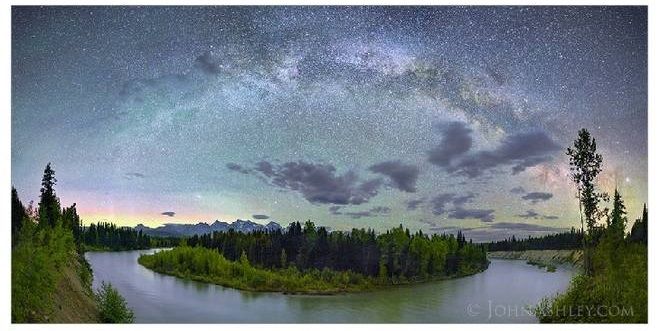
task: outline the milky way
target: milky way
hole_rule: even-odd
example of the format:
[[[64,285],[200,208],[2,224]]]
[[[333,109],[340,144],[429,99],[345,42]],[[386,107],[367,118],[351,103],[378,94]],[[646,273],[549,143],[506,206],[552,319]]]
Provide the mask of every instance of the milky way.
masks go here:
[[[582,126],[593,132],[606,165],[598,183],[604,192],[620,187],[632,218],[638,215],[647,197],[647,13],[644,7],[330,7],[150,7],[12,8],[12,181],[24,201],[36,199],[44,164],[52,161],[58,180],[57,192],[65,205],[76,202],[85,222],[107,220],[126,225],[245,219],[285,222],[310,219],[332,228],[371,227],[380,230],[399,225],[431,232],[453,231],[462,227],[475,240],[552,232],[580,224],[564,153]]]

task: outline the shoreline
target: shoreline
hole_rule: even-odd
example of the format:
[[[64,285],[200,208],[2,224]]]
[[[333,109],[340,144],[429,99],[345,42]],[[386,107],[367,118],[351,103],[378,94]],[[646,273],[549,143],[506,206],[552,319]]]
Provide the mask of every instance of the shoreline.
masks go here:
[[[486,271],[490,261],[483,267],[469,273],[439,276],[421,280],[411,280],[394,283],[390,282],[386,283],[379,283],[379,280],[375,278],[369,278],[370,284],[366,287],[357,287],[335,288],[321,291],[317,290],[304,291],[292,290],[282,290],[254,288],[245,286],[234,286],[224,279],[206,277],[201,275],[186,274],[181,272],[163,269],[145,265],[143,257],[148,255],[142,255],[138,258],[137,263],[146,268],[154,272],[183,279],[221,286],[238,290],[261,293],[279,293],[285,295],[302,295],[325,296],[355,293],[363,293],[389,289],[390,288],[402,286],[412,286],[431,282],[448,280],[471,276]]]
[[[582,250],[577,249],[575,250],[535,250],[513,251],[495,251],[486,253],[488,258],[516,260],[524,260],[533,265],[548,266],[553,266],[565,264],[575,267],[580,267],[582,264]]]

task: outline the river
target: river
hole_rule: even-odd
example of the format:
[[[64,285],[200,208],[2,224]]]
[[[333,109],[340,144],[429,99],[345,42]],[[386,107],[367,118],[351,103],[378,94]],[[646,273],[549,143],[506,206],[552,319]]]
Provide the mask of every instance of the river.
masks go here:
[[[572,268],[561,266],[553,273],[528,265],[524,261],[492,259],[487,271],[472,276],[442,281],[400,286],[370,292],[327,296],[297,295],[285,295],[277,293],[257,293],[181,279],[156,273],[138,264],[137,258],[154,250],[120,252],[87,252],[86,257],[92,267],[94,276],[93,288],[98,288],[101,281],[110,282],[118,289],[134,312],[136,323],[482,323],[534,323],[538,320],[528,313],[525,306],[538,303],[542,298],[565,290],[574,272]]]

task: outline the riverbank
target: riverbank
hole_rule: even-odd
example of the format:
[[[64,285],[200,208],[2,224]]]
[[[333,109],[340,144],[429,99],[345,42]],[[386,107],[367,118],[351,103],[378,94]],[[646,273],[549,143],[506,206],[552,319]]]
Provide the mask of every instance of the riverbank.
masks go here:
[[[236,289],[257,292],[277,292],[288,294],[327,295],[370,291],[400,285],[415,284],[431,281],[442,280],[466,276],[481,272],[487,269],[487,265],[470,268],[463,268],[460,273],[449,275],[439,275],[422,279],[395,279],[369,277],[358,273],[347,271],[335,271],[326,268],[322,270],[314,269],[302,271],[292,266],[285,269],[265,269],[252,266],[245,258],[240,261],[232,261],[228,260],[214,250],[198,247],[178,247],[172,250],[163,251],[150,255],[141,255],[138,259],[139,264],[156,272],[185,279],[215,284]]]
[[[92,275],[92,271],[84,257],[76,253],[72,253],[72,257],[61,271],[62,275],[58,282],[53,295],[54,306],[50,322],[57,323],[96,323],[100,322],[99,318],[100,312],[91,287]]]
[[[530,264],[544,266],[556,266],[562,264],[568,264],[577,267],[582,265],[582,250],[526,250],[524,251],[496,251],[487,253],[488,258],[508,259],[519,260],[526,260]]]
[[[34,223],[25,221],[17,240],[17,244],[12,250],[12,313],[12,323],[90,323],[99,322],[100,311],[96,303],[91,286],[92,278],[92,271],[83,256],[79,254],[76,248],[72,234],[69,230],[57,225],[55,228],[39,227]]]
[[[535,304],[543,298],[566,290],[570,279],[576,271],[571,268],[559,268],[553,273],[530,267],[520,260],[493,259],[486,270],[471,276],[439,281],[431,281],[409,285],[397,285],[364,292],[329,295],[288,295],[240,290],[203,282],[198,282],[154,272],[137,263],[139,255],[152,254],[155,250],[122,252],[87,252],[86,257],[94,269],[95,288],[100,286],[101,281],[112,282],[122,294],[135,313],[135,323],[405,323],[537,323],[538,319],[534,315],[520,314],[489,315],[488,307],[515,302]],[[479,315],[469,314],[465,307],[469,303],[480,306]],[[311,314],[310,310],[323,313]]]

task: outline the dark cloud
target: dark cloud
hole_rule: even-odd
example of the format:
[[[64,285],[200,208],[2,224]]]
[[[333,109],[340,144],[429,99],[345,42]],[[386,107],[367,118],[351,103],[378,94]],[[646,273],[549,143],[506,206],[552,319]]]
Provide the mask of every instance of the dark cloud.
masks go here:
[[[502,166],[511,166],[511,170],[512,174],[516,174],[528,168],[547,161],[552,158],[552,154],[560,149],[560,146],[556,143],[544,132],[533,132],[529,133],[521,133],[508,136],[502,140],[499,146],[492,150],[485,150],[463,156],[454,166],[447,168],[451,172],[460,174],[472,178],[480,176],[487,170],[493,169]]]
[[[128,180],[135,178],[143,178],[147,177],[143,174],[138,172],[128,172],[124,174],[125,178],[130,179]]]
[[[537,219],[540,215],[540,214],[533,210],[527,210],[525,214],[522,214],[516,215],[517,217],[529,219],[530,218]]]
[[[328,164],[317,164],[300,161],[274,165],[266,161],[260,161],[254,169],[262,174],[273,185],[301,193],[305,199],[313,203],[346,205],[351,204],[363,204],[376,195],[382,184],[382,179],[375,179],[363,181],[352,170],[337,176],[335,167]]]
[[[431,227],[430,231],[439,233],[454,232],[461,230],[466,237],[477,242],[485,242],[510,238],[513,235],[520,238],[524,238],[528,236],[538,236],[546,234],[562,232],[568,230],[567,228],[543,226],[533,224],[508,222],[496,223],[486,223],[482,226],[471,228],[467,228],[452,226],[439,226]]]
[[[533,210],[528,210],[523,214],[515,215],[518,217],[528,219],[538,219],[553,220],[558,219],[558,216],[550,215],[544,215],[540,214]]]
[[[456,194],[448,193],[442,193],[433,198],[430,202],[431,202],[432,210],[433,214],[438,215],[444,214],[446,212],[445,208],[448,203],[452,202],[455,195]]]
[[[261,214],[255,214],[251,216],[255,219],[261,220],[267,219],[271,218],[267,215]]]
[[[368,217],[385,216],[391,214],[391,208],[382,206],[377,206],[365,211],[339,211],[343,206],[330,206],[329,209],[330,213],[334,215],[345,215],[350,217],[354,219],[358,219],[364,217]]]
[[[419,198],[421,199],[415,199],[407,200],[406,202],[406,206],[407,210],[416,210],[421,204],[425,202],[425,199],[423,198]]]
[[[528,200],[532,202],[532,203],[536,203],[542,201],[546,201],[552,198],[553,194],[552,193],[540,192],[531,192],[521,197],[524,200]]]
[[[265,161],[258,161],[256,165],[255,170],[262,173],[263,174],[267,177],[273,177],[275,174],[273,169],[273,165],[269,162]]]
[[[243,166],[240,165],[232,162],[230,162],[226,164],[226,167],[231,170],[234,171],[244,174],[248,174],[251,173],[251,170],[243,167]]]
[[[529,236],[536,237],[544,235],[566,231],[566,228],[557,228],[524,223],[491,223],[491,226],[487,227],[481,227],[470,229],[461,229],[466,238],[470,238],[476,242],[484,242],[507,239],[514,235],[519,238],[525,238]]]
[[[524,194],[526,191],[522,186],[518,186],[511,189],[510,192],[516,194]]]
[[[472,218],[481,220],[483,222],[492,222],[494,219],[494,209],[466,209],[461,207],[457,207],[449,212],[448,215],[449,218],[460,219],[470,219]]]
[[[452,201],[454,205],[459,206],[461,206],[467,203],[473,202],[476,195],[472,193],[468,193],[468,194],[460,196],[455,197]]]
[[[162,212],[161,215],[167,216],[170,217],[174,217],[176,213],[171,211],[164,211],[166,212]]]
[[[563,231],[568,229],[564,228],[561,228],[545,226],[538,225],[534,224],[524,223],[500,222],[502,223],[493,223],[490,227],[491,229],[512,230],[521,230],[537,232],[558,232]]]
[[[446,205],[451,203],[457,208],[461,207],[467,203],[473,202],[476,195],[470,192],[463,195],[458,196],[453,193],[444,193],[437,195],[434,199],[430,200],[433,214],[438,215],[445,214],[443,213],[447,212]]]
[[[343,206],[330,206],[329,209],[330,213],[334,215],[340,215],[343,213],[339,211],[342,207]]]
[[[437,225],[429,228],[430,231],[433,232],[439,233],[454,232],[458,232],[456,231],[461,230],[465,231],[462,228],[453,226],[437,226]],[[426,223],[430,225],[432,224],[428,223]]]
[[[469,151],[473,143],[471,135],[472,130],[466,126],[466,124],[462,122],[449,122],[451,123],[441,124],[437,126],[442,136],[440,144],[427,152],[429,162],[435,165],[446,168],[450,166],[453,160]]]
[[[203,72],[207,74],[214,75],[220,74],[222,71],[220,63],[217,59],[215,59],[211,53],[205,51],[205,53],[197,57],[195,61],[195,67],[199,68]]]
[[[369,168],[372,172],[382,174],[388,176],[395,187],[402,191],[409,192],[416,192],[416,183],[419,173],[419,168],[414,165],[407,165],[398,160],[394,161],[387,161],[373,165]]]

